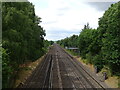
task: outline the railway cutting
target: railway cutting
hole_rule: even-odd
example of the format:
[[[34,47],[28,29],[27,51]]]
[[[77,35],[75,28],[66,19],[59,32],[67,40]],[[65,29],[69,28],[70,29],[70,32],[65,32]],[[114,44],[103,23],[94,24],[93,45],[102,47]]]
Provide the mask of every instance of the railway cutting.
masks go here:
[[[93,73],[87,70],[86,69],[82,64],[70,55],[62,48],[58,45],[57,44],[53,44],[53,45],[42,61],[36,68],[32,73],[30,77],[28,78],[24,84],[18,87],[19,88],[31,88],[52,89],[56,88],[61,90],[67,88],[76,90],[81,88],[85,90],[90,89],[96,89],[94,90],[100,89],[104,90],[108,88],[106,84],[102,82],[102,83],[97,79]]]

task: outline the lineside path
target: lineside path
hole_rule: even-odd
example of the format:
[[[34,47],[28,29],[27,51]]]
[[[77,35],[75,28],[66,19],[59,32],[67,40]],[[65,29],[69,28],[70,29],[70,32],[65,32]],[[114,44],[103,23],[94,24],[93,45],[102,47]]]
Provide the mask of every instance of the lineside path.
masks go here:
[[[95,75],[94,75],[90,72],[84,68],[84,66],[74,58],[62,49],[59,45],[55,44],[50,48],[50,50],[49,51],[42,62],[39,64],[33,72],[31,76],[27,79],[25,83],[18,88],[42,88],[40,89],[48,88],[50,89],[55,88],[63,90],[61,89],[67,88],[76,90],[80,88],[86,90],[90,88],[95,89],[95,90],[100,88],[100,89],[104,90],[108,88],[102,81],[102,83],[97,79]]]

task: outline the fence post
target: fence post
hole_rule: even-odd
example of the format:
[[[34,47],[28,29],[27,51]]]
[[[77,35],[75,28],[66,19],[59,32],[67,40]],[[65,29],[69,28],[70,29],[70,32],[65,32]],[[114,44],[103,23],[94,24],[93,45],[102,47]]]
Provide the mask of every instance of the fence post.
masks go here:
[[[103,72],[103,77],[105,81],[108,77],[106,72]]]
[[[95,73],[98,73],[98,69],[97,66],[94,66],[94,69]]]

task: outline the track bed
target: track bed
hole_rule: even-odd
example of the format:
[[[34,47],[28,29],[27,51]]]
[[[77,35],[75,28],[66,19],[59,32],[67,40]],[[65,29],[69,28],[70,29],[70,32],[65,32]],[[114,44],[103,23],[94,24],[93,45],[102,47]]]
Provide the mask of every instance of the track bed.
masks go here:
[[[108,87],[104,85],[106,84],[103,84],[92,75],[94,74],[90,74],[88,70],[86,70],[84,66],[74,58],[62,49],[59,45],[55,44],[54,44],[49,51],[42,62],[39,64],[33,72],[31,76],[28,78],[24,84],[18,88],[39,88],[43,89],[45,88],[50,89],[54,88],[59,89],[69,88],[70,89],[76,89],[74,90],[81,88],[85,90],[90,89],[88,88],[96,89],[101,88],[99,89],[106,90],[104,89]]]

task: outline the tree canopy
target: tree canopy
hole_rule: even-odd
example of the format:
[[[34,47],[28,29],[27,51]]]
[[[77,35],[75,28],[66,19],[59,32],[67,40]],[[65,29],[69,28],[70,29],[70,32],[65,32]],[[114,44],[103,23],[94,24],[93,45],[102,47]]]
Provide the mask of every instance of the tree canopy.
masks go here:
[[[38,24],[41,22],[41,18],[35,15],[34,5],[32,3],[28,2],[2,2],[2,49],[2,62],[3,60],[2,64],[3,68],[2,67],[3,75],[3,88],[10,87],[11,87],[10,82],[10,78],[12,77],[13,79],[19,69],[19,65],[25,63],[26,60],[33,61],[37,59],[42,56],[45,52],[44,46],[44,42],[45,30]]]
[[[78,47],[78,35],[73,35],[70,37],[68,37],[64,39],[60,40],[59,40],[56,42],[64,47]]]

